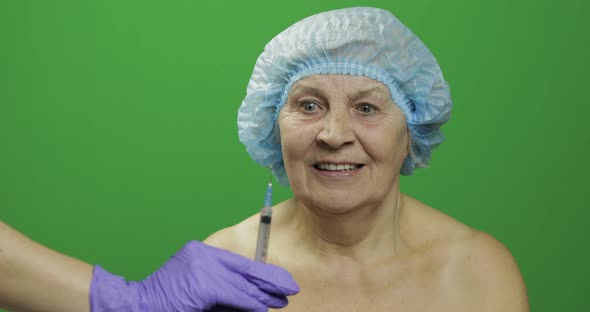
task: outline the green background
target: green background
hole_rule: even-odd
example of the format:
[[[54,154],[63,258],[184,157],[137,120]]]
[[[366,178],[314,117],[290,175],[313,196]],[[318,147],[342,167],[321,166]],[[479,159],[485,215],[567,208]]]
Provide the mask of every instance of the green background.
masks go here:
[[[190,239],[203,239],[218,229],[231,225],[256,212],[262,204],[268,172],[254,163],[237,139],[236,114],[255,61],[266,43],[277,33],[301,18],[325,10],[358,5],[382,7],[393,12],[429,46],[439,61],[452,90],[454,109],[451,120],[444,128],[447,139],[434,154],[430,169],[419,169],[414,176],[402,178],[402,190],[465,223],[494,235],[512,251],[524,275],[533,311],[583,311],[587,301],[589,266],[587,190],[589,140],[587,128],[588,108],[589,5],[587,1],[474,1],[470,0],[330,1],[213,1],[0,1],[0,219],[45,245],[135,280],[147,276]],[[275,203],[291,196],[288,189],[275,187]]]

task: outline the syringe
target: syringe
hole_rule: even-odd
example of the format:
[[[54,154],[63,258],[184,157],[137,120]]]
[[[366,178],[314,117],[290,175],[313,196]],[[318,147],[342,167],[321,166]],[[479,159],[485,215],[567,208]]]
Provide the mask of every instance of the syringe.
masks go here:
[[[255,255],[255,261],[262,262],[266,262],[267,252],[270,234],[272,215],[272,184],[269,180],[264,202],[264,206],[261,210],[260,215],[260,219],[258,237]]]

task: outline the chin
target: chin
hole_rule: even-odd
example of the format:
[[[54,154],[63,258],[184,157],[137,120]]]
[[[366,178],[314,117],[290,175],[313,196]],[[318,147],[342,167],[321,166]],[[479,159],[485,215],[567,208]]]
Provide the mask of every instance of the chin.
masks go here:
[[[309,208],[337,215],[346,214],[362,208],[370,204],[369,201],[361,199],[360,196],[366,196],[363,194],[355,194],[348,191],[342,191],[340,192],[330,192],[330,194],[311,194],[306,198],[305,203],[310,206]]]
[[[337,181],[333,183],[325,183],[325,181],[319,181],[313,176],[300,179],[293,179],[290,183],[293,194],[299,200],[308,205],[335,213],[341,212],[342,213],[363,205],[370,197],[367,193],[367,189],[358,185],[359,181]],[[360,183],[362,185],[367,185],[364,183]]]

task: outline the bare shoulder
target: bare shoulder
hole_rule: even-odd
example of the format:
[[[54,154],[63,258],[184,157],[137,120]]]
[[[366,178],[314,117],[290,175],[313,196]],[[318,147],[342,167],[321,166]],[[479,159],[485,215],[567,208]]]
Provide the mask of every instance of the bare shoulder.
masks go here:
[[[248,218],[233,226],[222,229],[214,233],[205,239],[203,243],[219,248],[225,249],[243,256],[250,258],[254,255],[256,234],[259,215],[256,214]]]
[[[468,226],[436,209],[408,196],[404,196],[404,200],[410,208],[406,214],[407,225],[405,233],[414,246],[431,246],[430,250],[435,250],[445,268],[445,284],[449,292],[448,297],[456,296],[457,301],[470,306],[472,311],[489,311],[524,312],[529,311],[526,288],[516,261],[508,249],[499,241],[492,236]]]
[[[463,290],[474,305],[479,307],[479,311],[488,311],[480,307],[487,307],[491,311],[524,312],[529,311],[529,307],[526,288],[516,261],[508,249],[500,242],[489,234],[474,230],[471,235],[462,238],[456,243],[450,268],[455,280],[454,284]]]

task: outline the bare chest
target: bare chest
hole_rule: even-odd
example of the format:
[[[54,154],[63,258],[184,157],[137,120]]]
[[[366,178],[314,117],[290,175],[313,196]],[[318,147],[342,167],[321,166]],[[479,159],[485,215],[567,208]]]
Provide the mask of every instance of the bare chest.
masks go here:
[[[330,312],[355,311],[371,312],[394,311],[415,312],[422,311],[451,311],[455,312],[472,311],[465,303],[453,290],[453,286],[447,277],[444,269],[427,267],[395,269],[385,267],[362,271],[344,271],[327,269],[311,272],[307,272],[295,269],[290,270],[300,287],[300,293],[289,298],[289,305],[279,311],[296,312],[311,312],[315,311]]]

